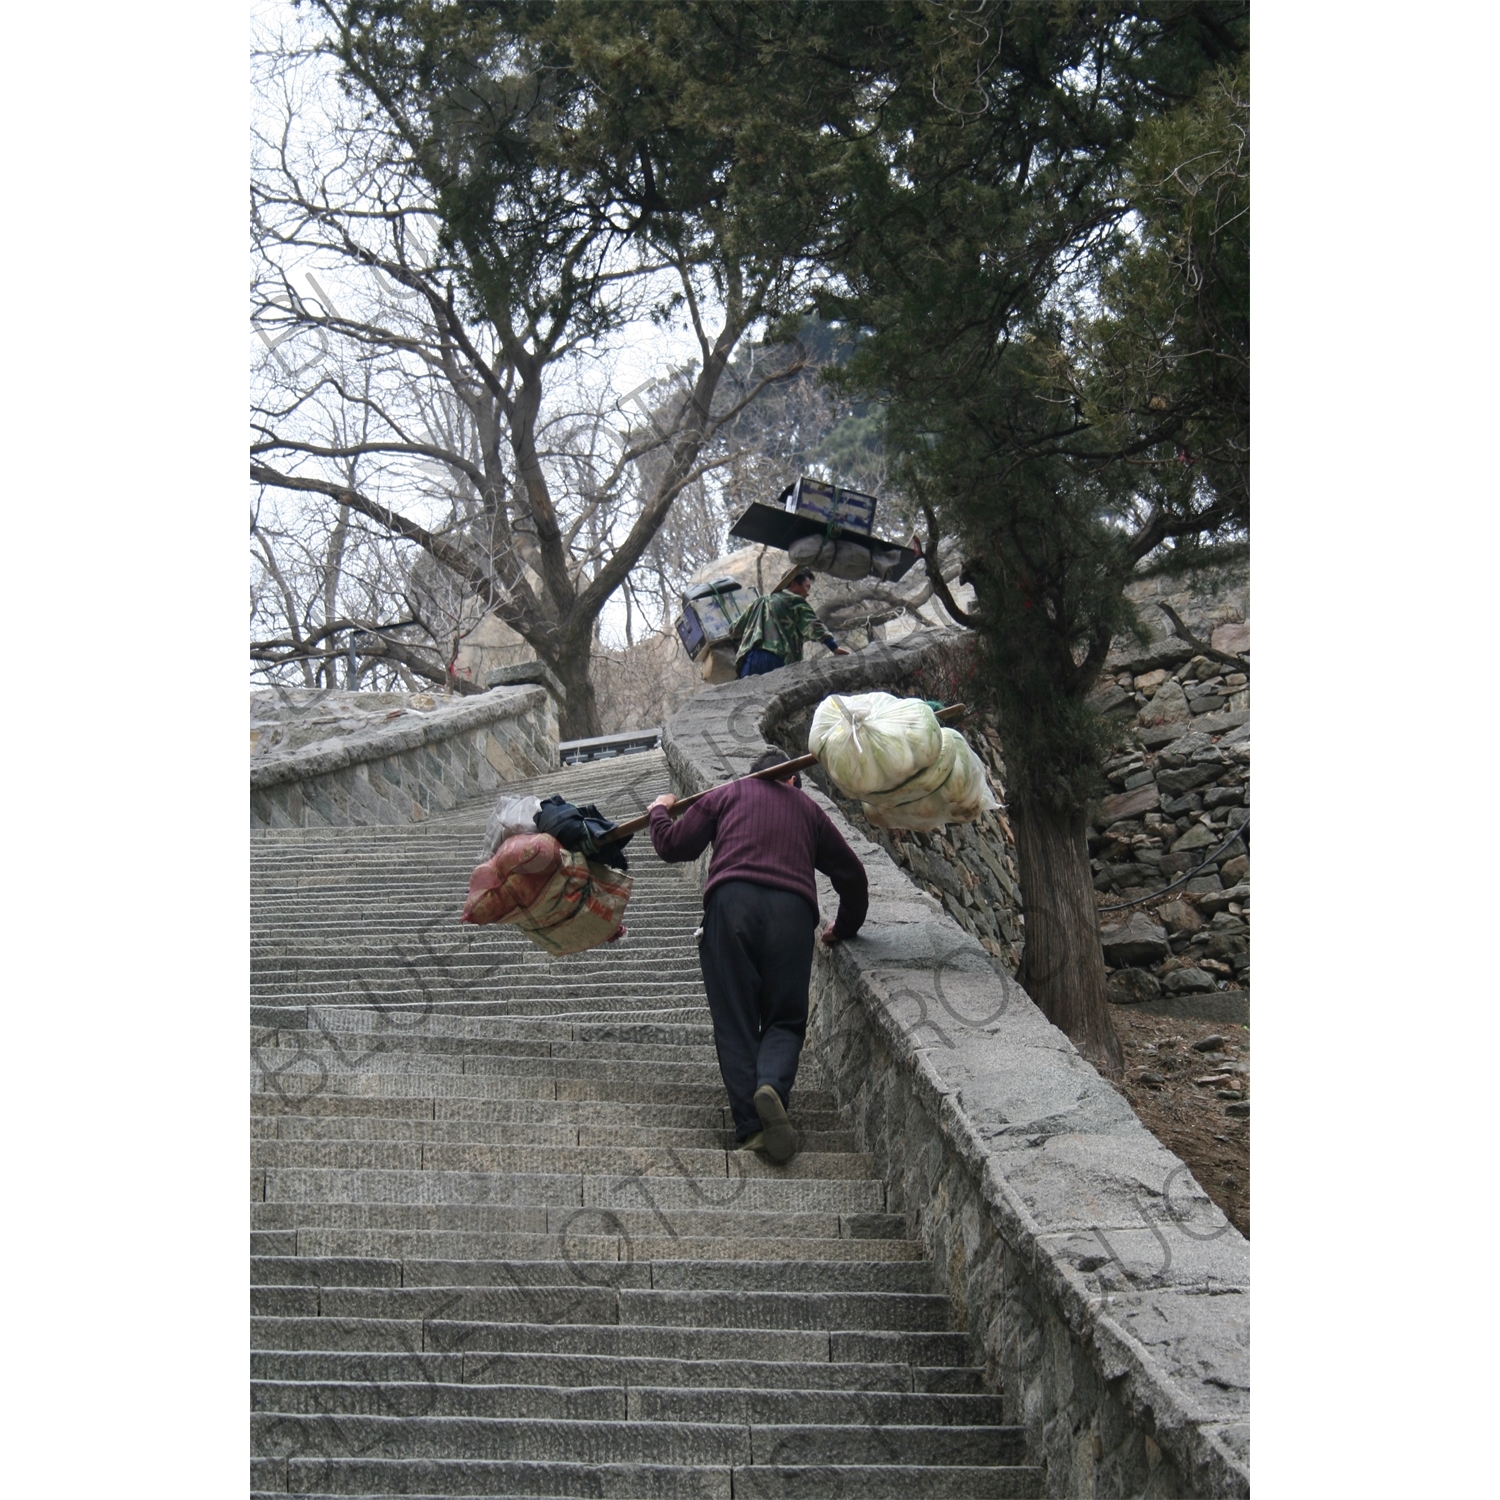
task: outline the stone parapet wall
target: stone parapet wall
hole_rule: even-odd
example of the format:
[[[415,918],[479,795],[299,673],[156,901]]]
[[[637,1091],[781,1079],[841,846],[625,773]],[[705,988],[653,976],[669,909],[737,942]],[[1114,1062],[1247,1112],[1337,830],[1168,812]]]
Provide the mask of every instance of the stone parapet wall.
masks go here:
[[[944,906],[951,917],[1012,975],[1018,969],[1024,939],[1024,917],[1014,836],[1004,806],[984,813],[977,822],[931,832],[889,831],[873,826],[864,815],[860,801],[841,794],[817,767],[808,774],[821,792],[836,804],[849,824],[878,845],[906,872],[913,884]],[[941,650],[929,634],[929,659],[913,669],[908,680],[894,686],[898,692],[950,699],[962,693],[962,661],[972,638],[954,630]],[[992,726],[976,713],[956,727],[985,764],[992,787],[1004,803],[1005,771],[999,738]],[[807,707],[779,725],[779,740],[798,751],[805,748],[812,710]]]
[[[890,1183],[890,1207],[911,1217],[1012,1421],[1026,1426],[1032,1461],[1046,1464],[1049,1496],[1244,1495],[1249,1493],[1248,1245],[1177,1159],[1142,1126],[1118,1091],[1087,1064],[986,950],[828,800],[812,790],[861,859],[870,877],[871,915],[859,939],[816,954],[810,1037],[855,1132]],[[825,694],[884,688],[907,693],[917,681],[962,689],[962,653],[954,632],[933,633],[711,689],[692,699],[667,725],[664,746],[678,792],[688,795],[745,770],[768,741],[799,751],[793,729]],[[832,888],[820,877],[820,903],[832,912]]]
[[[391,720],[370,728],[355,715],[353,731],[293,749],[265,754],[252,763],[250,783],[251,827],[308,827],[411,823],[512,782],[544,773],[557,765],[558,728],[554,704],[541,686],[501,687],[416,713],[393,710]]]

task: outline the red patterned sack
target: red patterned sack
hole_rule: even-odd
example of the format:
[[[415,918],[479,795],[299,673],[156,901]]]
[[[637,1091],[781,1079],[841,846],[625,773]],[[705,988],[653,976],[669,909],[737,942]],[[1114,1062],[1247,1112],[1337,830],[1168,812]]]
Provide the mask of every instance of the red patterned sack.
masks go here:
[[[473,872],[461,921],[477,925],[514,920],[537,904],[563,871],[565,855],[557,840],[545,833],[515,834],[501,844],[491,859]]]
[[[550,834],[517,834],[504,841],[491,859],[474,870],[461,921],[479,926],[497,922],[515,925],[535,945],[555,957],[582,951],[619,937],[633,882],[629,875],[565,850]]]

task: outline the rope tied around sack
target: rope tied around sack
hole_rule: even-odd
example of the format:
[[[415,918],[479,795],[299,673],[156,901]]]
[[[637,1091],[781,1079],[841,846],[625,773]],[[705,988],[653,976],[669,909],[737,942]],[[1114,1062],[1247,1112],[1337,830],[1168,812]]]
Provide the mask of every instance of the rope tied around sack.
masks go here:
[[[849,727],[855,748],[859,753],[864,754],[864,748],[859,736],[859,726],[868,715],[870,710],[852,711],[841,697],[833,694],[832,701],[843,715]]]

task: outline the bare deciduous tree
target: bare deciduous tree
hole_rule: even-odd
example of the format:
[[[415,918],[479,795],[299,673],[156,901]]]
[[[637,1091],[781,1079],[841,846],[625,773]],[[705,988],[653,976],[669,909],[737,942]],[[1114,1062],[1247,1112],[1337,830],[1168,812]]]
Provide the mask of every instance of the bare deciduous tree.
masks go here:
[[[400,114],[368,93],[337,91],[327,54],[272,37],[260,57],[260,113],[253,174],[254,320],[264,346],[257,367],[250,478],[278,496],[274,525],[257,522],[258,620],[279,608],[279,629],[265,633],[255,658],[265,668],[327,681],[336,656],[384,663],[465,689],[453,672],[459,642],[489,613],[519,635],[565,685],[564,734],[597,733],[600,721],[589,670],[601,612],[649,551],[679,496],[727,459],[712,440],[763,388],[798,368],[781,350],[772,362],[729,362],[743,335],[785,299],[797,268],[790,259],[739,256],[711,234],[685,248],[666,237],[624,240],[597,207],[554,191],[545,255],[519,231],[513,264],[483,276],[442,236],[433,198]],[[686,316],[698,357],[654,377],[644,408],[615,396],[620,350],[610,359],[608,335],[679,309]]]

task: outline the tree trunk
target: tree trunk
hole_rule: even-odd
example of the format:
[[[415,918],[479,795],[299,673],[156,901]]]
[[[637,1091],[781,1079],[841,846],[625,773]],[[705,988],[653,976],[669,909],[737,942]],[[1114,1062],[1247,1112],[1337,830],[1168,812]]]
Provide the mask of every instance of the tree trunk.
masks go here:
[[[1047,1017],[1071,1039],[1081,1054],[1104,1075],[1118,1080],[1123,1074],[1123,1054],[1107,1008],[1103,957],[1086,840],[1086,815],[1064,814],[1034,799],[1017,778],[1010,801],[1024,902],[1025,942],[1017,979]]]
[[[566,690],[566,699],[559,709],[559,736],[565,740],[593,737],[603,733],[590,671],[591,665],[590,642],[586,637],[580,649],[566,649],[548,664]]]

